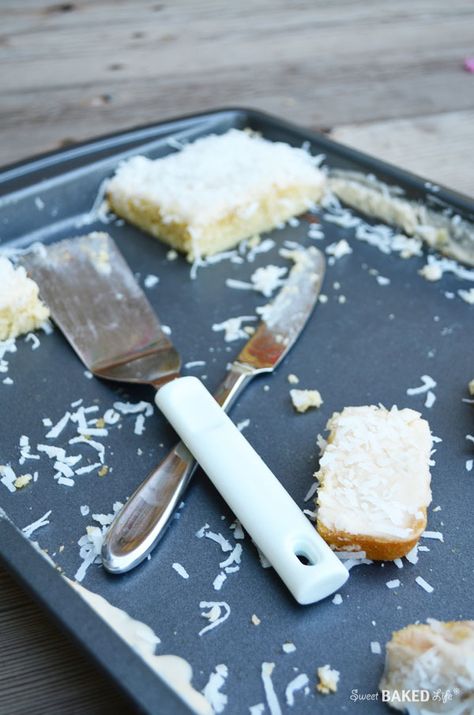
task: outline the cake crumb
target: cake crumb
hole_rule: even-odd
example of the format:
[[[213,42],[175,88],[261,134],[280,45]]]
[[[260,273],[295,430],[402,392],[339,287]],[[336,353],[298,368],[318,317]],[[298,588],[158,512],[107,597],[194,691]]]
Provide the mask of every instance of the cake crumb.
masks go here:
[[[288,654],[296,651],[296,647],[293,642],[285,642],[282,646],[282,648],[283,652]]]
[[[316,688],[320,693],[325,694],[335,693],[337,690],[340,677],[339,671],[332,669],[329,664],[327,664],[317,669],[317,674],[320,682],[317,684]]]
[[[98,470],[98,475],[99,477],[103,477],[106,476],[109,470],[109,468],[107,465],[103,465],[99,471]]]
[[[302,413],[306,412],[308,409],[313,407],[318,408],[324,403],[318,390],[301,389],[293,389],[289,391],[293,405],[297,412]]]
[[[298,384],[299,382],[299,378],[294,374],[289,374],[287,378],[288,382],[291,384]]]
[[[435,263],[430,264],[426,264],[423,268],[418,271],[419,274],[427,280],[432,282],[437,281],[441,279],[443,275],[443,271],[440,265]]]
[[[472,396],[474,396],[474,379],[472,379],[469,383],[468,385],[469,393]]]
[[[31,474],[25,474],[16,478],[13,484],[17,490],[23,488],[32,481],[33,478]]]
[[[256,626],[260,625],[261,621],[261,619],[255,614],[253,614],[251,618],[251,622]]]

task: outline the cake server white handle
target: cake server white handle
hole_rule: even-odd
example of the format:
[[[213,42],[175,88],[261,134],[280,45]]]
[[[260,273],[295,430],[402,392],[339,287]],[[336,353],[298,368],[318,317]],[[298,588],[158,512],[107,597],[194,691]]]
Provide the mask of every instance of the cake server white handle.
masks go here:
[[[194,456],[255,543],[275,569],[299,604],[309,604],[325,598],[344,584],[350,574],[324,541],[277,479],[200,381],[194,377],[184,377],[171,381],[159,390],[154,400]]]

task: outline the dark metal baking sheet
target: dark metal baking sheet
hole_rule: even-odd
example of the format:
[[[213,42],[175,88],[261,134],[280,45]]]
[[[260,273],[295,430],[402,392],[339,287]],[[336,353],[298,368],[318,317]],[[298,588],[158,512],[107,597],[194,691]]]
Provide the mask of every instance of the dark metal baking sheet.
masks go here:
[[[274,376],[253,383],[231,411],[235,422],[250,418],[246,436],[301,506],[317,466],[316,434],[322,433],[329,415],[347,405],[375,403],[413,407],[429,419],[434,434],[441,437],[433,473],[433,500],[428,529],[444,532],[445,542],[425,541],[431,551],[420,554],[419,564],[361,566],[352,570],[339,607],[328,600],[310,607],[298,607],[270,569],[262,569],[256,551],[246,536],[240,572],[230,575],[219,592],[211,586],[224,557],[217,544],[194,535],[206,523],[233,543],[231,514],[202,472],[197,473],[178,518],[148,562],[125,576],[109,576],[99,565],[91,565],[82,584],[151,626],[162,640],[157,652],[181,655],[193,665],[195,687],[201,691],[217,664],[225,663],[230,671],[223,690],[228,696],[227,713],[242,713],[265,699],[260,670],[262,662],[274,662],[273,683],[283,711],[327,715],[339,712],[385,713],[382,702],[353,702],[351,692],[376,693],[384,658],[370,653],[370,641],[387,642],[392,631],[417,620],[472,618],[471,507],[474,486],[464,464],[472,452],[464,436],[472,431],[472,406],[461,401],[472,376],[472,306],[444,295],[463,286],[455,276],[446,275],[440,283],[428,283],[417,275],[426,257],[404,260],[353,239],[353,254],[329,266],[323,290],[329,301],[318,306],[301,339]],[[241,264],[224,261],[199,270],[194,281],[185,260],[167,261],[167,247],[120,221],[87,223],[87,217],[103,179],[110,175],[122,154],[141,151],[139,142],[101,142],[98,155],[87,147],[71,170],[63,152],[46,158],[47,165],[27,164],[9,170],[1,184],[0,220],[2,245],[25,246],[33,240],[48,242],[93,230],[109,230],[142,283],[148,273],[159,275],[160,283],[147,293],[185,361],[206,360],[206,367],[188,370],[202,377],[211,389],[218,384],[229,358],[238,352],[240,342],[228,343],[211,326],[233,316],[251,314],[267,300],[254,293],[226,288],[226,277],[246,280],[260,264],[286,265],[277,250],[287,240],[310,244],[307,222],[272,232],[277,248]],[[99,404],[101,413],[119,399],[152,401],[151,391],[144,387],[121,387],[84,377],[84,369],[57,330],[50,336],[40,335],[41,347],[33,352],[30,344],[19,338],[17,353],[10,356],[11,386],[0,384],[0,461],[17,468],[17,473],[38,469],[39,481],[12,495],[0,484],[0,505],[20,529],[52,508],[51,523],[33,536],[70,578],[80,565],[78,541],[92,519],[81,515],[80,505],[90,505],[92,513],[109,513],[115,500],[123,501],[174,442],[173,432],[156,411],[141,438],[133,433],[133,418],[123,418],[123,429],[112,430],[106,439],[110,473],[102,479],[95,473],[77,478],[73,489],[56,484],[49,460],[18,467],[18,437],[28,435],[33,445],[44,440],[43,416],[58,421],[73,400]],[[179,712],[172,695],[53,572],[34,549],[20,546],[11,524],[0,520],[0,557],[147,713]],[[324,152],[328,165],[373,172],[380,178],[404,187],[410,197],[432,197],[465,213],[473,212],[472,201],[443,189],[432,191],[422,180],[312,133],[258,112],[240,109],[219,111],[169,124],[171,132],[187,140],[215,131],[248,126],[271,138],[297,145],[309,140],[313,153]],[[295,415],[289,400],[288,373],[299,375],[301,387],[318,387],[325,401],[321,410]],[[226,601],[232,612],[225,623],[202,636],[201,601]],[[327,663],[342,672],[338,694],[325,697],[314,692],[316,668]],[[150,157],[172,152],[163,123],[142,137]],[[407,397],[406,389],[418,385],[424,373],[437,380],[436,403],[428,411],[423,396]],[[294,708],[285,705],[285,685],[302,671],[310,677],[310,694],[296,693]],[[315,242],[321,248],[354,232],[326,221],[320,214],[325,240]],[[414,582],[421,575],[436,588],[429,595]],[[184,581],[171,566],[180,562],[191,576]],[[391,280],[385,287],[377,284],[373,269]],[[281,650],[286,640],[295,643],[296,651],[288,655]],[[385,583],[399,577],[402,587],[389,591]],[[256,627],[250,619],[255,613],[262,622]]]

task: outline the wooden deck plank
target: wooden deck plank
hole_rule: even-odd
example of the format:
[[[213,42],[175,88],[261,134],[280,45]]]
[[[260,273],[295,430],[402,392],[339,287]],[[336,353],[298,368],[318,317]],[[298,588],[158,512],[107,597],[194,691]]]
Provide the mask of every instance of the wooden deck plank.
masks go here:
[[[338,126],[331,133],[332,137],[343,143],[403,167],[426,178],[435,183],[437,182],[470,196],[474,196],[474,173],[471,162],[466,159],[466,149],[474,146],[474,110],[454,112],[432,116],[425,116],[408,119],[400,119],[357,125]]]

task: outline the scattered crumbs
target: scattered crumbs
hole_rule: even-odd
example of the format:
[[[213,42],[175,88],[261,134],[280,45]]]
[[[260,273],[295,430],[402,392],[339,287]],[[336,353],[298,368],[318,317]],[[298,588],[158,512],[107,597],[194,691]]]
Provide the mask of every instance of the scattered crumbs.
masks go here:
[[[293,642],[286,642],[282,645],[282,649],[284,653],[288,654],[292,653],[296,651],[296,647]]]
[[[288,382],[291,384],[298,384],[299,382],[299,378],[294,374],[289,374],[287,377]]]
[[[249,714],[252,715],[261,715],[265,712],[265,707],[263,703],[259,703],[257,704],[249,707]]]
[[[0,465],[0,482],[12,493],[16,492],[15,482],[17,477],[13,469],[8,465]]]
[[[32,474],[25,474],[16,478],[14,482],[13,483],[16,489],[21,489],[28,485],[33,479],[33,478]]]
[[[331,256],[336,260],[340,259],[344,256],[352,253],[352,249],[346,239],[343,239],[339,241],[331,244],[326,247],[326,253]]]
[[[288,684],[285,690],[285,696],[287,705],[291,707],[295,704],[295,700],[294,696],[297,691],[304,689],[309,683],[308,677],[305,673],[301,673],[292,680]]]
[[[382,651],[380,643],[377,641],[372,641],[370,644],[370,648],[372,653],[378,655],[382,653]]]
[[[202,629],[199,633],[199,637],[222,624],[229,616],[231,611],[230,606],[225,602],[209,602],[201,601],[199,607],[201,610],[201,616],[209,621],[209,624]]]
[[[317,490],[319,485],[317,481],[315,481],[311,486],[305,496],[303,501],[305,502],[310,500],[313,496]]]
[[[419,275],[420,275],[429,281],[437,281],[441,279],[443,275],[443,270],[440,264],[436,263],[427,263],[423,268],[418,271]]]
[[[90,512],[90,507],[87,505],[84,505],[80,506],[80,512],[82,516],[87,516]]]
[[[85,370],[83,374],[87,379],[91,379],[93,378],[93,374],[88,370]]]
[[[336,605],[341,605],[343,602],[342,594],[336,593],[332,600],[332,603]]]
[[[413,388],[409,388],[405,391],[407,395],[412,396],[421,394],[426,393],[436,387],[437,383],[428,375],[422,375],[421,377],[422,385],[418,387]]]
[[[392,579],[394,580],[387,581],[386,584],[387,588],[392,589],[398,588],[399,587],[401,582],[400,581],[399,579]]]
[[[233,530],[234,539],[239,540],[243,540],[244,538],[244,532],[242,528],[241,523],[237,520],[236,520],[230,525],[229,529]]]
[[[144,282],[144,286],[149,289],[150,289],[156,286],[159,282],[159,277],[155,275],[151,274],[150,274],[145,277]]]
[[[223,552],[228,552],[233,550],[231,545],[229,541],[220,533],[216,533],[209,530],[209,525],[205,524],[195,535],[197,538],[201,538],[205,537],[219,544]]]
[[[198,360],[194,361],[190,361],[186,363],[185,363],[184,367],[187,369],[193,369],[191,368],[201,367],[206,365],[206,361],[201,360]]]
[[[463,289],[459,289],[457,292],[460,298],[467,303],[471,305],[474,305],[474,288],[472,288],[468,290]]]
[[[261,619],[255,614],[254,613],[251,617],[251,621],[253,625],[257,626],[260,625],[261,621]]]
[[[221,692],[221,688],[223,687],[228,676],[228,667],[224,664],[218,664],[210,676],[208,682],[202,691],[203,695],[210,704],[214,713],[220,713],[224,711],[228,701],[227,695]]]
[[[264,687],[265,694],[269,710],[271,715],[281,715],[281,708],[273,686],[272,677],[271,678],[275,665],[273,662],[263,662],[261,668],[261,676]]]
[[[104,465],[99,469],[98,474],[99,477],[103,477],[107,475],[109,471],[109,467],[106,465]]]
[[[250,419],[247,418],[237,423],[237,426],[238,430],[242,432],[245,429],[250,425]]]
[[[121,419],[121,415],[115,409],[111,408],[105,411],[104,415],[103,420],[105,424],[107,424],[111,425],[115,424]]]
[[[332,669],[329,664],[323,666],[318,668],[317,671],[319,682],[316,687],[319,692],[323,694],[335,693],[337,690],[340,677],[339,671]]]
[[[422,533],[422,538],[435,539],[444,542],[444,538],[442,532],[436,531],[429,531],[427,530]]]
[[[305,509],[304,508],[303,512],[311,521],[316,522],[317,518],[317,510],[311,511],[313,510]]]
[[[422,549],[423,548],[417,545],[419,544],[415,544],[415,546],[407,553],[405,557],[410,563],[415,564],[417,563],[419,559],[418,555],[418,551]]]
[[[423,577],[419,576],[417,576],[415,580],[418,585],[422,588],[428,593],[433,593],[434,589]]]
[[[144,433],[145,429],[145,415],[142,413],[137,415],[134,426],[134,434],[140,436]]]
[[[92,525],[86,526],[86,533],[81,536],[77,542],[80,548],[79,555],[82,561],[74,576],[76,581],[81,582],[84,578],[89,567],[94,563],[101,564],[101,552],[103,540],[107,527],[111,524],[115,516],[123,505],[121,501],[116,501],[113,505],[111,514],[92,514],[92,519],[97,522],[100,526]]]
[[[271,264],[264,267],[260,267],[251,275],[251,287],[256,291],[260,293],[266,298],[270,298],[276,289],[282,286],[285,282],[283,278],[289,270],[285,267],[279,267]]]
[[[166,259],[169,261],[173,261],[177,259],[178,257],[178,253],[175,249],[171,249],[167,251],[166,255]]]
[[[172,564],[172,568],[184,579],[188,579],[189,575],[185,568],[184,568],[180,563],[176,562]]]
[[[434,404],[436,400],[436,397],[434,393],[430,390],[427,393],[425,403],[425,407],[427,408],[431,408]]]
[[[328,296],[325,294],[320,294],[318,299],[319,301],[319,302],[323,304],[328,302]]]
[[[297,412],[302,413],[306,412],[310,407],[319,408],[324,403],[318,390],[296,389],[291,389],[290,394],[291,400],[294,407]]]
[[[262,568],[266,569],[271,567],[271,564],[264,554],[257,547],[257,551],[260,563]]]
[[[256,316],[240,316],[238,317],[234,317],[220,323],[216,323],[212,325],[212,331],[217,332],[224,331],[224,338],[226,342],[230,342],[247,337],[247,334],[242,327],[242,323],[245,321],[253,321],[257,320]]]
[[[390,279],[386,277],[379,275],[377,275],[376,278],[378,284],[382,286],[386,286],[390,284]]]
[[[215,578],[212,585],[213,585],[214,590],[218,591],[222,589],[223,584],[227,578],[227,576],[224,572],[220,572]]]
[[[25,336],[25,342],[31,342],[32,344],[32,350],[36,350],[40,345],[40,341],[36,334],[31,332]]]
[[[49,517],[53,510],[49,510],[41,517],[32,523],[24,527],[22,531],[28,539],[36,530],[50,524]]]

